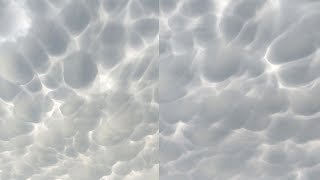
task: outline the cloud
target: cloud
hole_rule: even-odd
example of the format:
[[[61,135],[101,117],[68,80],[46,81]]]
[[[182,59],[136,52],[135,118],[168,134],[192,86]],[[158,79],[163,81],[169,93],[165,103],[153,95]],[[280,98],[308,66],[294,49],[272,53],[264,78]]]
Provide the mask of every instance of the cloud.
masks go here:
[[[135,1],[143,9],[142,18],[134,16],[128,17],[128,9],[132,9],[133,3],[113,1],[56,1],[52,0],[38,1],[21,1],[0,1],[0,20],[2,24],[0,28],[0,58],[2,63],[0,70],[0,179],[28,179],[32,180],[49,179],[77,179],[81,180],[96,179],[139,179],[154,180],[159,177],[158,166],[159,143],[158,120],[157,89],[158,69],[157,64],[158,48],[158,19],[154,17],[156,4],[145,1]]]

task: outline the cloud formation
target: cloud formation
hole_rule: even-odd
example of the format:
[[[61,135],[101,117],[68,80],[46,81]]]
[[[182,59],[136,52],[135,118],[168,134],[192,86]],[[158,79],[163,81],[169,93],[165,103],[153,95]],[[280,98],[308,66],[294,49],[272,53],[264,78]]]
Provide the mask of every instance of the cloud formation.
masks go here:
[[[28,0],[24,1],[5,1],[0,1],[0,20],[1,24],[0,33],[0,160],[0,179],[31,180],[68,179],[87,180],[143,180],[154,180],[159,178],[158,145],[158,108],[157,98],[158,17],[156,4],[141,0],[133,1],[88,1],[84,0],[64,1],[47,0],[41,1]],[[130,12],[135,7],[139,7],[142,11]]]
[[[160,2],[160,81],[159,88],[160,112],[160,179],[165,180],[177,179],[186,180],[196,179],[207,180],[219,179],[236,180],[282,180],[286,179],[307,180],[319,178],[319,162],[317,157],[318,145],[319,103],[318,99],[319,75],[318,70],[319,54],[317,50],[319,41],[319,2],[310,0],[296,1],[275,1],[245,0],[219,1],[211,0],[200,1],[190,0],[174,2],[164,0]]]
[[[18,1],[0,0],[0,179],[29,180],[59,179],[64,180],[212,180],[312,180],[320,178],[319,113],[320,103],[318,96],[320,88],[319,79],[319,13],[320,3],[315,0],[187,0],[181,1],[159,0],[28,0]]]

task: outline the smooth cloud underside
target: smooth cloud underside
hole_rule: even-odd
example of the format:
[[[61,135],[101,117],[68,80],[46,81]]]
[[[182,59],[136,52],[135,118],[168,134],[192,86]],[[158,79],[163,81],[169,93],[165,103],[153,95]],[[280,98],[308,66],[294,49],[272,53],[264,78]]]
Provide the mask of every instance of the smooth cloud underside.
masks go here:
[[[70,0],[66,1],[48,0],[32,0],[18,1],[0,0],[0,179],[11,180],[155,180],[312,180],[320,178],[319,112],[320,66],[318,49],[320,41],[320,2],[313,0],[231,0],[227,1],[211,0],[100,0]]]

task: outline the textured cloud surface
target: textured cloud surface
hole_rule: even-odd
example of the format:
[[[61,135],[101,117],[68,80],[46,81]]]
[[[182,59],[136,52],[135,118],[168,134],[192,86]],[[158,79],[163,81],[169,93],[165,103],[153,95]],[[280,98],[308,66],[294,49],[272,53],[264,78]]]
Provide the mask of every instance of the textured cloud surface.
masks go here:
[[[0,179],[9,180],[230,180],[320,180],[320,92],[320,64],[318,48],[320,44],[320,2],[316,0],[0,0]]]
[[[320,150],[319,140],[320,136],[319,96],[320,84],[319,54],[317,50],[320,38],[320,2],[313,0],[208,0],[182,0],[178,1],[160,0],[160,72],[159,77],[160,125],[160,179],[165,180],[312,180],[320,178],[319,154]]]
[[[0,138],[0,180],[148,180],[159,180],[158,146],[159,142],[157,90],[158,70],[157,62],[158,52],[158,7],[148,1],[140,0],[135,1],[111,0],[98,1],[94,0],[69,0],[65,1],[47,0],[33,0],[19,1],[0,0]]]

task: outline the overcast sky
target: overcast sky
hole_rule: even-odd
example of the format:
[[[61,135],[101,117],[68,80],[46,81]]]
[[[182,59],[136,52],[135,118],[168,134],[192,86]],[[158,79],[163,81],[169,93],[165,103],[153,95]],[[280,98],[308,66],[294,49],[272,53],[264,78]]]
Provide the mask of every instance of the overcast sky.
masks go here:
[[[320,44],[320,2],[316,0],[67,0],[0,0],[0,179],[7,180],[302,180],[316,180],[320,178],[320,130],[320,80],[320,62],[318,48]]]

